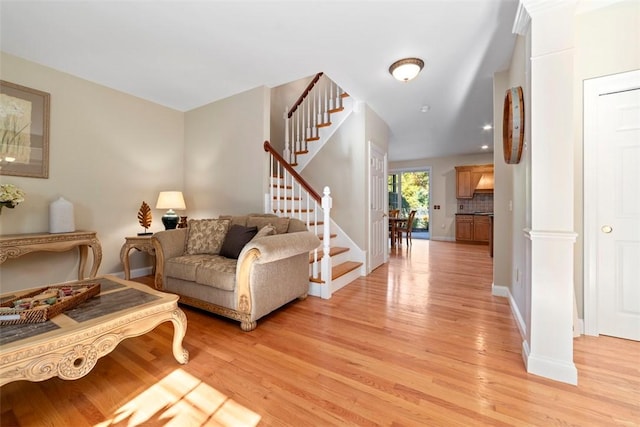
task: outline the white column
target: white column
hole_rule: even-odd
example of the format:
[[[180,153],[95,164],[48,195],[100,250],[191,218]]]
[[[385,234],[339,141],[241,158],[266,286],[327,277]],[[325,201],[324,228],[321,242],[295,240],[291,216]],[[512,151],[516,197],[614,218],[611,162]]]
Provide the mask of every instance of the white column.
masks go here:
[[[574,296],[573,269],[575,233],[573,224],[574,182],[573,164],[574,148],[573,124],[574,120],[573,103],[574,71],[573,65],[575,1],[521,0],[531,20],[531,88],[530,113],[531,139],[528,143],[531,155],[530,163],[530,203],[529,228],[525,230],[527,242],[525,279],[530,291],[527,335],[523,345],[523,356],[528,372],[571,384],[577,384],[577,370],[573,361],[573,316]]]

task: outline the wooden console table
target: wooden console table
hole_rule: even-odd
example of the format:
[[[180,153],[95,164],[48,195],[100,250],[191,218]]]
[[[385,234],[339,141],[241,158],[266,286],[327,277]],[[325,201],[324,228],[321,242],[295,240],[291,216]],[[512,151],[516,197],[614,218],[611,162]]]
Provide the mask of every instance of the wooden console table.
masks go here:
[[[137,236],[125,237],[125,244],[121,247],[120,257],[123,264],[125,280],[130,280],[130,274],[129,253],[131,249],[134,249],[145,252],[155,257],[155,250],[152,244],[151,239],[152,235],[144,235],[142,236]],[[155,272],[155,263],[154,265],[154,274]]]
[[[94,231],[77,231],[65,233],[37,233],[6,235],[0,236],[0,265],[10,258],[16,258],[31,252],[42,251],[49,251],[58,252],[67,251],[77,247],[79,250],[80,259],[78,273],[78,280],[84,279],[84,272],[88,255],[88,248],[91,247],[93,256],[93,263],[89,277],[93,279],[96,275],[102,259],[102,251],[100,243]]]

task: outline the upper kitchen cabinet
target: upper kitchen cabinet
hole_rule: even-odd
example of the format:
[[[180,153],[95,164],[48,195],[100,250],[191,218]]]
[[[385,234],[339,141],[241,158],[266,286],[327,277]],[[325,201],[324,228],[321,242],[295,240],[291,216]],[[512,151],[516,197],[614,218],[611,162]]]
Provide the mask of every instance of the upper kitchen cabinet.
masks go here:
[[[472,199],[475,193],[493,193],[494,187],[494,167],[491,163],[487,165],[468,165],[455,167],[456,171],[456,197],[459,199]]]

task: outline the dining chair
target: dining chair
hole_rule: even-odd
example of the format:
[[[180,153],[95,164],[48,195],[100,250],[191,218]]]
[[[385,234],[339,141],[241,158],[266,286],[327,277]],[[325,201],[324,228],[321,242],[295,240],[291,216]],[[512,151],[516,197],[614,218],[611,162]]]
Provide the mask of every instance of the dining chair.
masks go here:
[[[393,234],[393,225],[390,221],[389,224],[389,237],[392,241],[392,246],[396,245],[394,240],[396,236],[394,235]],[[389,218],[398,218],[400,211],[400,209],[391,209],[393,210],[389,210]]]
[[[417,211],[412,209],[409,214],[405,223],[401,226],[396,228],[397,237],[397,241],[400,246],[402,243],[402,234],[405,233],[406,237],[407,245],[410,245],[412,242],[411,233],[415,216]]]

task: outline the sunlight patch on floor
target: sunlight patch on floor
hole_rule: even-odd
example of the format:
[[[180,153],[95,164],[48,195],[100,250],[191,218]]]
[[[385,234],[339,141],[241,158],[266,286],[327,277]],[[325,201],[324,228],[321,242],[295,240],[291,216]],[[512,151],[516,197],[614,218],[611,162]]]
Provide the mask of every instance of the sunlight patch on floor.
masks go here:
[[[143,392],[117,410],[110,419],[95,425],[95,427],[104,427],[114,425],[138,426],[143,424],[150,425],[177,426],[200,426],[204,425],[254,427],[259,423],[261,416],[229,398],[204,382],[181,369],[177,369]]]

